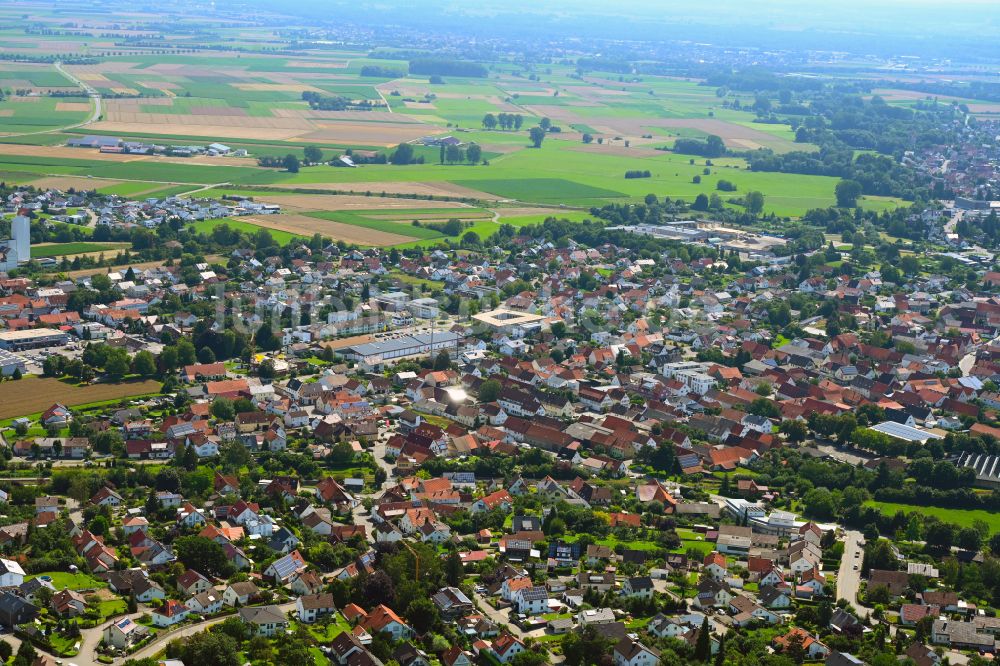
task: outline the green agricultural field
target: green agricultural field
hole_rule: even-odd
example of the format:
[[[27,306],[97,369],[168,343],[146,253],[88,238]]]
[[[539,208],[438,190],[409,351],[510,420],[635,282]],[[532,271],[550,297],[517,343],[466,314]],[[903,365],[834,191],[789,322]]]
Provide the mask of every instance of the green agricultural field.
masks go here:
[[[120,249],[129,247],[129,244],[76,242],[38,246],[36,245],[31,247],[31,253],[34,258],[58,257],[62,256],[94,252],[113,252]]]
[[[64,127],[86,121],[91,111],[76,111],[56,110],[60,103],[76,103],[87,102],[85,98],[30,97],[25,98],[9,97],[0,102],[0,133],[29,133]]]
[[[579,202],[583,200],[596,200],[623,197],[621,192],[592,186],[564,179],[554,178],[532,178],[514,179],[505,179],[459,180],[454,182],[459,185],[520,201],[543,202]]]
[[[271,229],[240,220],[236,218],[221,218],[223,219],[204,220],[193,223],[190,227],[196,231],[202,233],[210,233],[215,228],[219,226],[225,225],[234,230],[242,231],[249,234],[255,234],[262,230],[267,230],[275,241],[281,245],[285,245],[292,241],[297,236],[289,232]]]
[[[926,516],[933,516],[943,521],[956,524],[962,527],[971,527],[974,521],[980,520],[986,522],[990,527],[991,533],[1000,532],[1000,514],[986,510],[952,509],[876,501],[872,500],[865,503],[865,506],[872,506],[878,508],[883,514],[892,515],[900,511],[907,513],[916,512]]]

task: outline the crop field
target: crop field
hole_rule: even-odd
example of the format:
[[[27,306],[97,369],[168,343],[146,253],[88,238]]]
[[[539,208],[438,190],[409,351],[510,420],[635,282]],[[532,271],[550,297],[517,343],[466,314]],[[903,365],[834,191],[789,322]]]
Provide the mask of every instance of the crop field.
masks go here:
[[[104,95],[101,118],[84,126],[92,101],[52,64],[0,62],[0,81],[6,88],[31,90],[31,96],[12,96],[0,102],[0,177],[8,182],[91,189],[136,198],[219,185],[268,188],[270,197],[322,196],[326,193],[350,193],[380,200],[366,204],[346,198],[307,202],[285,199],[286,221],[240,221],[247,229],[265,227],[277,233],[312,235],[319,220],[345,240],[365,230],[367,244],[426,243],[431,232],[382,214],[321,218],[306,213],[425,207],[422,203],[390,204],[384,195],[469,199],[486,208],[499,201],[583,209],[606,204],[640,201],[646,194],[689,200],[715,192],[721,178],[736,184],[736,192],[719,193],[726,200],[757,190],[765,195],[765,212],[790,217],[834,203],[835,178],[749,171],[742,158],[706,160],[669,151],[677,139],[718,135],[730,150],[813,151],[813,145],[797,143],[790,124],[760,122],[753,110],[754,94],[729,91],[724,99],[702,80],[650,75],[627,77],[596,71],[581,75],[572,63],[553,63],[528,79],[518,67],[496,63],[484,78],[450,76],[433,84],[425,75],[404,75],[409,63],[332,45],[318,46],[301,55],[273,54],[275,36],[267,30],[239,31],[221,27],[218,34],[243,42],[241,53],[211,47],[230,42],[210,40],[198,52],[153,52],[142,46],[124,46],[97,31],[48,36],[36,44],[16,31],[0,31],[0,45],[16,53],[49,48],[52,53],[88,50],[96,59],[63,65],[66,72]],[[218,141],[248,152],[250,157],[184,159],[111,154],[65,148],[67,137],[101,133],[141,141],[185,145]],[[319,147],[328,161],[348,149],[389,155],[399,143],[412,144],[415,165],[360,163],[357,169],[305,166],[295,173],[257,166],[256,157],[300,156],[307,146]],[[480,146],[484,164],[446,163],[434,140],[448,136]],[[502,113],[522,115],[520,129],[484,128],[483,117]],[[531,148],[527,130],[546,117],[554,127],[540,148]],[[912,104],[923,97],[900,89],[879,91],[893,104]],[[900,204],[896,199],[868,197],[860,205],[877,211]],[[336,104],[312,109],[305,93],[340,99]],[[388,75],[361,76],[366,64],[389,70]],[[650,171],[650,178],[624,179],[626,171]],[[50,97],[50,91],[75,91],[81,96]]]
[[[27,377],[21,380],[0,383],[0,419],[41,412],[57,402],[69,406],[73,406],[102,401],[120,399],[159,392],[160,384],[152,380],[111,384],[95,384],[82,387],[65,383],[53,378]]]
[[[90,103],[82,98],[68,98],[74,105],[67,108],[67,102],[51,97],[20,97],[12,96],[0,101],[0,139],[5,135],[38,132],[67,126],[85,121],[90,113]],[[0,81],[0,85],[6,88],[6,84]],[[0,76],[4,70],[0,68]],[[82,103],[86,106],[77,106]]]
[[[298,214],[281,214],[277,215],[253,216],[240,218],[239,222],[274,232],[284,232],[290,236],[308,238],[317,233],[333,239],[365,246],[391,246],[419,239],[419,236],[403,225],[398,225],[398,232],[391,228],[389,231]]]

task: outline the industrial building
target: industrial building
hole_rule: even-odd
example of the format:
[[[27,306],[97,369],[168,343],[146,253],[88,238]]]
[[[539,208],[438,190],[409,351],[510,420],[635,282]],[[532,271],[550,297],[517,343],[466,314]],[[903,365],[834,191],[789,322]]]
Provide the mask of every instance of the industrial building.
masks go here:
[[[68,335],[61,330],[44,329],[27,329],[11,331],[0,331],[0,349],[12,351],[20,351],[60,346],[65,346],[69,341]]]
[[[19,370],[22,374],[26,373],[26,363],[21,357],[9,351],[0,349],[0,376],[9,377]]]
[[[389,364],[410,358],[417,358],[435,354],[443,350],[451,351],[457,349],[460,338],[456,333],[443,331],[435,333],[423,333],[411,335],[405,335],[375,342],[360,344],[345,348],[339,352],[344,358],[356,361],[366,369],[379,370]]]

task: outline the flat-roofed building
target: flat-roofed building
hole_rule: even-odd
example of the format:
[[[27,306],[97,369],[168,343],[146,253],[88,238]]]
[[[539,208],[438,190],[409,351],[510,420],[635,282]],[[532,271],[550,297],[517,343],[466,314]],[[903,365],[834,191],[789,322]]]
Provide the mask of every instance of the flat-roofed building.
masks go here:
[[[519,330],[525,331],[535,328],[540,328],[545,316],[503,308],[498,308],[493,310],[472,315],[472,319],[478,323],[492,330],[509,333]]]
[[[346,358],[357,362],[366,369],[380,369],[389,364],[410,358],[417,358],[436,354],[443,350],[450,352],[458,347],[460,336],[453,332],[443,331],[432,333],[423,333],[411,335],[404,335],[375,342],[359,344],[342,349],[339,353]]]
[[[16,371],[20,371],[23,375],[26,371],[26,363],[20,356],[8,351],[0,349],[0,376],[12,376]]]
[[[59,346],[65,346],[69,341],[68,335],[62,331],[51,329],[24,329],[12,331],[0,331],[0,348],[12,351],[19,351]]]

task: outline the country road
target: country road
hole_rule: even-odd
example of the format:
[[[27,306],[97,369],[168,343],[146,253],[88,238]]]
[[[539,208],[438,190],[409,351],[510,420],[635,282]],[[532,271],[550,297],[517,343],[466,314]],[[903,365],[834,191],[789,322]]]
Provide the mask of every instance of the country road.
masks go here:
[[[82,127],[98,121],[101,117],[102,113],[102,99],[98,91],[69,72],[64,69],[61,62],[56,62],[54,65],[55,69],[83,90],[87,95],[89,100],[93,101],[93,109],[91,115],[84,121],[65,126],[34,131],[9,134],[4,135],[7,137],[30,136],[44,134],[55,133]]]
[[[201,632],[234,616],[234,613],[195,624],[185,626],[177,631],[162,633],[152,642],[128,657],[135,660],[153,657],[166,647],[166,643],[179,638],[186,638]],[[283,613],[287,613],[295,609],[295,602],[289,602],[277,606]],[[81,662],[79,666],[85,666]],[[116,658],[116,663],[120,662]]]
[[[101,118],[102,112],[102,99],[98,91],[68,71],[64,69],[61,62],[56,62],[55,67],[59,72],[72,81],[86,92],[88,96],[94,103],[94,108],[90,118],[81,123],[63,128],[61,129],[72,129],[96,122]]]

